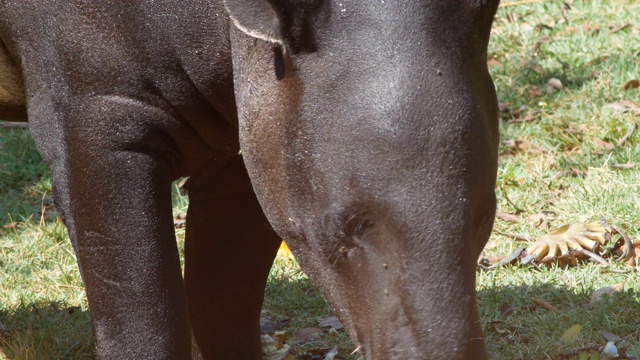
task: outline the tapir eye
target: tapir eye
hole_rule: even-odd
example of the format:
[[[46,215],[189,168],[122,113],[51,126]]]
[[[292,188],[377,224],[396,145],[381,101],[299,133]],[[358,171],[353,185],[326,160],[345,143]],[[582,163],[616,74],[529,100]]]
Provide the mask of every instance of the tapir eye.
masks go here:
[[[273,47],[274,59],[274,65],[275,75],[278,81],[284,79],[285,75],[285,71],[286,69],[284,57],[283,50],[282,46],[278,45],[278,46]]]

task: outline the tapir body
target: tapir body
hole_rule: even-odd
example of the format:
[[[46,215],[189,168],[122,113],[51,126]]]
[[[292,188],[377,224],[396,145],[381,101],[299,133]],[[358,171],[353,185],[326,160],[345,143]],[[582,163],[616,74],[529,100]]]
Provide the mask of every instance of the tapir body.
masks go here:
[[[491,230],[495,205],[494,187],[498,141],[495,92],[486,67],[486,49],[497,0],[413,1],[381,0],[188,0],[92,1],[11,0],[0,2],[0,112],[3,119],[28,118],[33,136],[51,172],[55,206],[68,229],[86,288],[99,359],[261,359],[259,317],[267,274],[282,237],[286,239],[303,268],[322,291],[345,324],[364,359],[486,359],[475,296],[475,261]],[[181,272],[172,222],[171,181],[190,175],[184,281]]]

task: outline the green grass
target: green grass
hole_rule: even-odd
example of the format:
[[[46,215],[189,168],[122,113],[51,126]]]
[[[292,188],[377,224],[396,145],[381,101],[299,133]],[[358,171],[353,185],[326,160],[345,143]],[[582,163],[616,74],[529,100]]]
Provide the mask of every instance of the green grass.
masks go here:
[[[622,84],[640,76],[639,64],[640,1],[574,1],[569,9],[559,0],[499,9],[489,54],[500,63],[491,68],[500,101],[514,110],[524,106],[535,120],[520,123],[501,120],[501,139],[506,140],[527,140],[537,151],[501,155],[497,190],[499,211],[518,215],[523,220],[516,224],[497,220],[487,254],[506,255],[523,244],[499,235],[495,231],[538,236],[545,232],[526,219],[527,215],[549,210],[556,214],[550,225],[554,227],[573,222],[596,222],[603,218],[625,229],[633,240],[638,239],[640,172],[637,168],[618,170],[611,165],[640,162],[637,132],[622,146],[604,150],[597,140],[616,144],[640,118],[631,114],[618,113],[606,108],[606,104],[620,100],[640,101],[638,89],[621,91]],[[640,280],[637,269],[618,264],[609,266],[586,264],[576,268],[564,269],[503,268],[496,271],[478,273],[479,304],[489,350],[495,359],[550,359],[555,355],[568,353],[582,347],[606,344],[599,332],[606,331],[620,336],[632,355],[640,356],[640,329],[636,316],[640,311]],[[589,310],[583,308],[597,288],[624,282],[626,291],[611,302],[602,303]],[[581,331],[575,340],[566,343],[559,338],[572,324],[581,324]],[[564,90],[546,93],[545,85],[551,77],[560,79]],[[535,299],[546,301],[559,309],[554,313],[531,305]],[[510,305],[514,310],[510,315],[502,315],[500,309]],[[534,86],[540,90],[540,96],[529,97]],[[576,178],[568,175],[573,168],[582,174]],[[632,25],[619,31],[614,31],[627,23]],[[502,146],[501,153],[507,152],[507,146]]]
[[[537,236],[545,232],[526,219],[528,215],[547,210],[556,214],[549,227],[575,222],[598,221],[602,218],[626,230],[633,240],[637,239],[640,222],[640,152],[638,131],[622,146],[604,149],[602,141],[615,145],[640,118],[636,115],[606,109],[605,104],[620,100],[640,101],[639,89],[621,90],[622,84],[640,76],[640,0],[572,1],[569,8],[561,1],[550,0],[539,3],[502,7],[497,15],[489,52],[495,61],[491,68],[500,101],[513,111],[524,107],[531,121],[513,122],[506,113],[500,125],[502,140],[526,140],[533,150],[507,154],[508,145],[501,145],[497,188],[498,210],[518,216],[522,221],[515,223],[498,220],[485,255],[505,255],[524,244],[499,235],[496,231]],[[0,359],[71,359],[94,358],[89,316],[83,289],[64,228],[51,210],[50,187],[47,172],[27,131],[2,129],[0,133],[0,301]],[[508,267],[478,273],[479,305],[488,348],[492,359],[548,359],[588,346],[606,344],[599,332],[606,331],[619,336],[631,354],[640,357],[640,327],[636,318],[640,312],[640,278],[638,268],[620,264],[606,266],[584,264],[570,269]],[[281,258],[271,271],[264,308],[274,320],[292,319],[285,329],[290,335],[300,328],[317,326],[319,319],[331,314],[322,298],[293,261]],[[347,355],[354,350],[344,333],[326,335],[299,350],[340,346],[340,354]],[[596,289],[618,283],[624,283],[625,292],[588,310],[583,307]],[[581,324],[581,331],[571,342],[560,340],[565,331],[574,324]],[[547,93],[545,86],[550,78],[560,79],[564,90]],[[187,201],[176,193],[174,197],[175,213],[185,212]],[[534,300],[541,300],[555,306],[557,313],[534,306]],[[615,169],[615,164],[639,164],[629,169]],[[181,240],[185,231],[177,229],[178,236]],[[14,221],[18,225],[2,228]]]

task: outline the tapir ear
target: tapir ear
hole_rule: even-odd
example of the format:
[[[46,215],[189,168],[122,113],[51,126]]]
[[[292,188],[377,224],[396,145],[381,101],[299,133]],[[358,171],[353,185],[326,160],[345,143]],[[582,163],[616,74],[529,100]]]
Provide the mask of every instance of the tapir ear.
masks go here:
[[[284,37],[280,20],[277,13],[269,1],[265,0],[224,0],[225,5],[233,23],[238,29],[250,36],[284,46]]]

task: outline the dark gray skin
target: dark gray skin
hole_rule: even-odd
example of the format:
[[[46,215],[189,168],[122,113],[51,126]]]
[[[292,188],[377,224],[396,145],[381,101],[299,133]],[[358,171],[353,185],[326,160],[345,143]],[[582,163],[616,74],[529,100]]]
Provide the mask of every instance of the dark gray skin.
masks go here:
[[[475,261],[489,235],[495,209],[494,191],[498,135],[495,91],[486,67],[486,49],[497,0],[416,1],[240,0],[217,1],[37,1],[17,0],[0,3],[0,109],[6,118],[20,118],[25,109],[35,139],[51,171],[55,205],[69,230],[88,295],[99,358],[109,359],[190,359],[192,335],[204,359],[260,359],[259,318],[266,278],[281,239],[266,223],[287,241],[305,271],[320,288],[349,331],[363,359],[486,359],[475,296]],[[185,256],[185,280],[181,276],[171,214],[170,181],[191,175]]]

